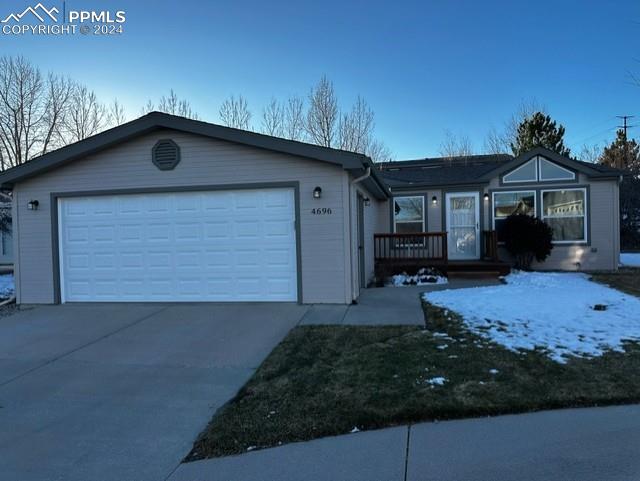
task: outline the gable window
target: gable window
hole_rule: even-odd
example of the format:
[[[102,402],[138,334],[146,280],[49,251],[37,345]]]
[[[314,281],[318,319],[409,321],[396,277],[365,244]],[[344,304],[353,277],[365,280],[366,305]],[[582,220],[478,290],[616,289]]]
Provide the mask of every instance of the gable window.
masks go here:
[[[506,218],[513,214],[523,214],[535,216],[536,210],[536,198],[535,191],[513,191],[509,192],[493,192],[493,223],[494,229],[497,233],[499,243],[504,241],[504,225]]]
[[[399,233],[420,233],[425,231],[424,222],[424,196],[409,196],[405,197],[394,197],[394,232]]]
[[[547,160],[546,158],[539,157],[539,176],[541,181],[568,180],[575,180],[575,173]]]
[[[541,194],[542,196],[542,218],[553,230],[553,240],[558,243],[569,242],[586,242],[587,238],[587,220],[586,189],[559,189],[557,190],[543,190]]]
[[[506,183],[531,182],[535,182],[538,180],[537,173],[537,160],[534,158],[507,174],[503,178],[503,182]]]
[[[575,174],[574,172],[555,163],[541,156],[535,156],[535,157],[508,173],[504,175],[502,179],[503,183],[522,183],[542,181],[560,181],[575,180]]]

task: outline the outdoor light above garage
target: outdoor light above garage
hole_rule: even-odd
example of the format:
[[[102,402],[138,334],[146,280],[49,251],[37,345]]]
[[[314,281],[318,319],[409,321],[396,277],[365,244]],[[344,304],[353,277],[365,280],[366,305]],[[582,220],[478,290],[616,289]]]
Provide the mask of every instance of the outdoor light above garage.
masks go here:
[[[437,197],[434,195],[431,200],[433,205],[437,205]]]
[[[317,199],[321,198],[322,194],[322,190],[321,187],[317,186],[316,186],[313,191],[313,196],[316,200]]]

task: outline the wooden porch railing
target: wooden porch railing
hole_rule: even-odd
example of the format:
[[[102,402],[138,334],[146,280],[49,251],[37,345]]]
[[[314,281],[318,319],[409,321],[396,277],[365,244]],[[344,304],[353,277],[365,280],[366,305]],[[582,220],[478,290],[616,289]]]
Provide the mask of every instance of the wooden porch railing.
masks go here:
[[[484,230],[481,235],[481,258],[485,260],[498,261],[498,247],[497,232],[494,230]]]
[[[430,232],[428,233],[402,234],[394,233],[374,234],[374,253],[376,270],[379,276],[396,269],[427,265],[446,265],[448,257],[447,246],[447,232]]]

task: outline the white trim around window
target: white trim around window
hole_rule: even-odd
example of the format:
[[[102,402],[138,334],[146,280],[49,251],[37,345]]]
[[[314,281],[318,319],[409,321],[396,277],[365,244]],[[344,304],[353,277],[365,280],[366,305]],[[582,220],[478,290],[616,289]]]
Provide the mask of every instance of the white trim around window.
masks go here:
[[[519,194],[533,197],[533,211],[530,215],[536,217],[538,210],[538,205],[537,191],[534,189],[519,189],[515,190],[505,190],[493,191],[491,201],[490,216],[492,228],[495,231],[499,231],[496,228],[496,220],[504,220],[509,216],[496,216],[496,196],[503,194]],[[502,245],[505,242],[498,239],[498,243]]]
[[[425,232],[425,221],[426,217],[425,208],[425,199],[423,195],[417,195],[413,196],[393,196],[393,229],[394,233],[397,233],[397,224],[415,224],[421,221],[422,225],[422,229],[421,232]],[[421,219],[396,220],[397,215],[395,209],[396,201],[400,199],[419,199],[421,207]]]
[[[556,188],[552,189],[540,189],[540,199],[541,207],[540,218],[544,221],[551,225],[546,219],[583,219],[583,235],[581,239],[552,240],[554,244],[563,244],[588,243],[588,224],[589,220],[588,195],[586,188]],[[571,215],[572,206],[565,206],[565,212],[554,215],[548,215],[545,211],[545,203],[544,201],[545,193],[554,192],[575,192],[578,191],[582,192],[582,209],[583,211],[581,215]]]

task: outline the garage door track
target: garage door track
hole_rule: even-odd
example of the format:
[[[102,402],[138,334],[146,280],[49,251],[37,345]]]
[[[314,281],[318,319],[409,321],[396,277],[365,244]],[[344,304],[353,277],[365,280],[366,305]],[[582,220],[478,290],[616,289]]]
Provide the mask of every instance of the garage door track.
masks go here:
[[[237,392],[272,349],[305,314],[307,307],[293,304],[254,303],[244,304],[85,304],[37,307],[0,319],[0,478],[20,481],[45,480],[83,481],[164,480],[174,471],[214,412]]]

